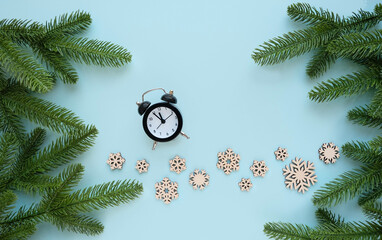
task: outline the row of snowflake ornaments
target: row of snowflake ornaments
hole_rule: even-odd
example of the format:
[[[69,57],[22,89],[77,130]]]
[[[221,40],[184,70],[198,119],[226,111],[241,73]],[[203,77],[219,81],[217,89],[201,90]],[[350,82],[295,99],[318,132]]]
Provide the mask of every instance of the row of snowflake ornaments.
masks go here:
[[[296,157],[293,161],[282,170],[285,177],[285,184],[287,188],[296,190],[303,193],[308,190],[309,187],[317,182],[317,177],[314,170],[315,168],[313,163]],[[156,198],[168,204],[174,199],[178,199],[178,186],[177,182],[172,182],[169,178],[165,177],[162,181],[155,184],[156,192]],[[235,153],[230,148],[223,152],[218,152],[218,157],[217,168],[223,170],[225,174],[229,175],[233,171],[239,170],[240,155]],[[320,160],[324,161],[325,164],[334,163],[340,156],[338,147],[332,143],[324,143],[318,151]],[[189,182],[193,188],[203,190],[209,183],[210,176],[203,170],[196,169],[189,175]],[[253,172],[254,177],[264,177],[268,169],[264,161],[257,161],[255,160],[249,169]],[[178,156],[170,160],[170,170],[179,174],[186,169],[186,160]],[[120,153],[111,153],[107,161],[112,169],[121,169],[125,160]],[[242,178],[238,185],[242,191],[249,191],[253,186],[250,178]],[[279,147],[275,152],[276,160],[284,161],[289,156],[286,148]],[[135,167],[140,174],[148,171],[149,163],[145,160],[138,160]]]

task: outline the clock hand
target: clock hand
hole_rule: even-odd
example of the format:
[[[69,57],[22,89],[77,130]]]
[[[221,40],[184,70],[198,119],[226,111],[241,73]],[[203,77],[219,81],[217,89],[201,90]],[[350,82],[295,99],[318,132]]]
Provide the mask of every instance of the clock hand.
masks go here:
[[[162,124],[162,123],[156,128],[157,130]]]
[[[163,118],[160,112],[159,111],[159,115],[161,119],[161,123],[164,124],[165,123],[165,119],[163,119]]]
[[[155,113],[152,114],[162,121],[162,119]]]
[[[173,115],[173,111],[166,119],[163,120],[166,120]]]

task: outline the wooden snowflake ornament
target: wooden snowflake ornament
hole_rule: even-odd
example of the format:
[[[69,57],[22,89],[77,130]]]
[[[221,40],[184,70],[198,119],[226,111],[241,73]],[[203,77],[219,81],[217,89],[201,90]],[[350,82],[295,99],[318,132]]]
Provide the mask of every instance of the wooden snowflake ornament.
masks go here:
[[[283,170],[283,175],[285,176],[285,180],[286,188],[298,190],[296,191],[300,192],[305,193],[311,185],[314,185],[317,181],[317,177],[314,170],[315,169],[314,164],[310,162],[302,161],[302,159],[296,157],[289,166],[287,164]]]
[[[269,170],[265,163],[265,161],[258,161],[254,160],[252,166],[250,166],[250,169],[253,173],[254,177],[260,176],[264,177],[266,172]]]
[[[224,152],[219,152],[217,156],[218,156],[217,168],[223,170],[225,174],[229,175],[232,171],[236,171],[239,170],[240,155],[239,154],[235,154],[231,148],[229,148]]]
[[[240,182],[238,184],[242,192],[243,191],[249,191],[252,187],[253,186],[251,182],[250,178],[244,179],[246,178],[242,178]]]
[[[189,182],[195,190],[198,189],[203,190],[209,183],[210,176],[207,174],[205,170],[201,170],[197,169],[189,175]]]
[[[320,149],[318,150],[319,154],[319,159],[323,161],[324,161],[325,164],[333,163],[337,162],[336,161],[340,156],[338,147],[332,143],[324,143]]]
[[[147,163],[145,159],[141,160],[138,160],[136,164],[135,168],[140,174],[146,172],[148,172],[148,168],[150,164],[148,162]]]
[[[280,160],[283,161],[289,156],[286,148],[277,147],[279,148],[274,152],[276,157],[276,160]]]
[[[177,199],[179,195],[177,190],[178,188],[178,184],[175,182],[171,182],[169,178],[165,177],[161,182],[157,182],[155,185],[156,193],[155,197],[157,198],[155,199],[161,200],[166,204],[172,203],[171,202],[172,200]]]
[[[170,171],[177,172],[175,173],[179,174],[183,171],[186,170],[186,159],[183,159],[178,156],[177,156],[173,159],[172,159],[169,161],[170,165]]]
[[[111,168],[113,170],[117,168],[118,169],[122,169],[122,166],[125,161],[126,160],[122,157],[120,152],[116,153],[110,153],[108,160],[106,162]]]

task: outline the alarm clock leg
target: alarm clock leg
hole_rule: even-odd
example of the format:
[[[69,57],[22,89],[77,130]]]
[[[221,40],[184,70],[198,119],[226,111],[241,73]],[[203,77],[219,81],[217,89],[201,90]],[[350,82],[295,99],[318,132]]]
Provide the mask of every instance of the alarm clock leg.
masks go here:
[[[153,144],[152,150],[155,150],[157,143],[155,140]]]
[[[190,137],[184,133],[182,132],[180,132],[180,134],[188,139],[190,139]]]

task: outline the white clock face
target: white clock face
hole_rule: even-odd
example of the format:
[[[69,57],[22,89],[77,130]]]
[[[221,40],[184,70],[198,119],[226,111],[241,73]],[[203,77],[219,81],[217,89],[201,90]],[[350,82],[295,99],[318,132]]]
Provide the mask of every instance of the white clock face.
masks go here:
[[[159,138],[163,139],[168,138],[175,134],[179,126],[178,118],[177,114],[171,109],[166,107],[161,106],[163,107],[157,107],[151,110],[151,111],[148,115],[146,125],[147,123],[147,128],[152,135],[158,138]]]

